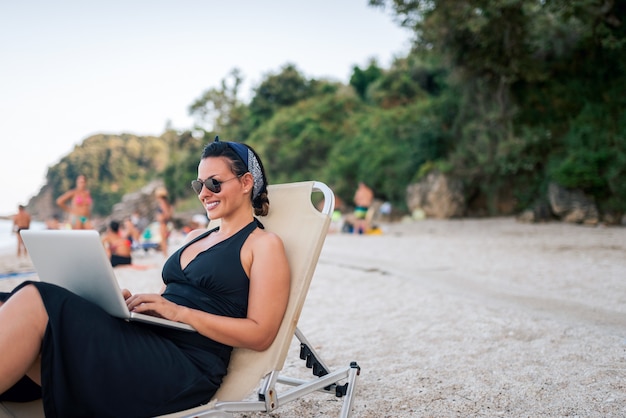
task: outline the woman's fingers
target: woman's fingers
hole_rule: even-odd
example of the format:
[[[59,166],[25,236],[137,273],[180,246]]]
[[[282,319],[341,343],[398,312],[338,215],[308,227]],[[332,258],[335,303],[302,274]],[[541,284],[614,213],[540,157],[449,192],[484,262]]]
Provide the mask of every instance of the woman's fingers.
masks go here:
[[[134,294],[136,295],[129,296],[126,300],[127,305],[130,311],[132,310],[140,305],[155,302],[155,298],[159,297],[161,296],[150,294]]]
[[[130,297],[126,300],[129,310],[139,313],[147,313],[169,319],[173,318],[176,312],[178,306],[157,294],[138,294]]]

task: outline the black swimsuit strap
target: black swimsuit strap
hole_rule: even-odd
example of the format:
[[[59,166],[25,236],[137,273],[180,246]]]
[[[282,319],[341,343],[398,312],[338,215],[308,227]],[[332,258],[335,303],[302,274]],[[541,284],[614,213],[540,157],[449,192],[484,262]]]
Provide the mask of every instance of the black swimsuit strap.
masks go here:
[[[221,228],[218,226],[205,232],[196,237],[186,244],[181,248],[181,253],[187,247],[196,242],[206,237],[212,233],[217,231]],[[255,217],[250,223],[245,226],[235,234],[232,236],[234,236],[251,227],[252,224],[255,224],[255,227],[259,227],[261,229],[265,229],[264,225]],[[226,239],[230,239],[230,237]]]

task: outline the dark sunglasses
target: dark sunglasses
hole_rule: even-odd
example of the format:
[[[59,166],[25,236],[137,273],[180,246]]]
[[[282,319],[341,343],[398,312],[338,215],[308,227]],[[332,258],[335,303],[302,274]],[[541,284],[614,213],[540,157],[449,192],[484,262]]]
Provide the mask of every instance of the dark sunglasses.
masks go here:
[[[219,181],[213,178],[211,178],[204,180],[191,180],[191,186],[198,196],[201,192],[203,186],[213,193],[221,193],[221,185],[226,182],[227,182],[238,178],[242,176],[240,175],[224,181]]]

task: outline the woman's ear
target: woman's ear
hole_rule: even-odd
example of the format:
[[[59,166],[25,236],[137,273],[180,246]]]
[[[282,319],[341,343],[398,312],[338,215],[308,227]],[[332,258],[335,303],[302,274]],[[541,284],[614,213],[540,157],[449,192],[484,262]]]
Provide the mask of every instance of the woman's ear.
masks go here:
[[[242,177],[242,183],[246,192],[252,191],[254,184],[254,179],[251,173],[247,171]]]

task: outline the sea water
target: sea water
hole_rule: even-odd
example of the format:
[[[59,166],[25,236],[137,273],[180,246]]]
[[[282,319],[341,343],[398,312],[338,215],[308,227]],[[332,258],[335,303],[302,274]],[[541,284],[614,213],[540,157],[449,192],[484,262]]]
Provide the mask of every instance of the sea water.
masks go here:
[[[15,252],[17,248],[17,239],[16,235],[13,231],[13,221],[5,219],[0,219],[0,253],[5,254],[11,252]],[[31,229],[41,230],[45,228],[45,223],[41,222],[31,222]]]

